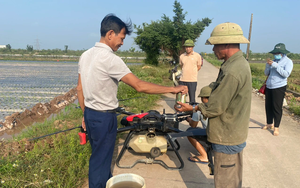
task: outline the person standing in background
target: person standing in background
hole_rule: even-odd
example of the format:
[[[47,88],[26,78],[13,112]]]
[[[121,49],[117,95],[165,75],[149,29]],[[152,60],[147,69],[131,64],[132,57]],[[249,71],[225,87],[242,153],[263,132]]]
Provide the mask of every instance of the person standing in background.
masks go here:
[[[267,124],[261,128],[265,130],[270,129],[274,129],[273,133],[274,137],[279,135],[279,127],[281,120],[282,116],[282,112],[283,102],[287,85],[287,79],[291,73],[293,68],[293,64],[292,60],[288,58],[286,54],[290,52],[285,48],[285,44],[279,43],[275,45],[273,50],[269,52],[275,56],[273,61],[268,58],[265,69],[264,74],[268,76],[266,83],[265,100],[265,104],[266,118]]]
[[[179,63],[181,67],[182,71],[182,75],[179,82],[180,85],[186,85],[188,88],[189,102],[191,103],[195,103],[195,94],[197,86],[197,78],[198,72],[201,68],[202,62],[201,55],[193,51],[194,46],[194,42],[190,39],[187,39],[183,45],[185,48],[185,53],[181,54],[180,57]]]

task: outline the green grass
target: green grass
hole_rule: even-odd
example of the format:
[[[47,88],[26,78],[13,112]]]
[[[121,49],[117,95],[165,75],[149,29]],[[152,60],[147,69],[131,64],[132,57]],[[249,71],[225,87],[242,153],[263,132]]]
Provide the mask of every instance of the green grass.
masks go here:
[[[252,87],[256,89],[259,89],[262,85],[266,79],[266,77],[264,74],[265,67],[265,63],[250,63],[251,72],[252,76]],[[289,78],[288,79],[287,89],[300,93],[300,64],[294,64],[293,70]],[[299,102],[294,97],[289,101],[288,99],[289,109],[289,110],[295,114],[296,115],[300,115],[300,106]],[[203,57],[215,66],[220,67],[222,63],[223,62],[216,59],[216,58],[211,55],[207,55]]]
[[[267,77],[264,75],[265,63],[250,63],[250,66],[253,79],[253,88],[259,89]],[[288,89],[298,92],[300,92],[300,64],[294,64],[293,70],[289,78],[288,79]],[[217,67],[220,67],[223,61],[219,61],[216,57],[212,57],[211,53],[210,55],[208,55],[204,56],[205,59],[212,64]]]
[[[206,56],[205,54],[203,58],[210,63],[219,68],[220,68],[222,63],[224,62],[219,60],[214,56],[213,57],[210,53],[209,55],[207,54]]]
[[[289,78],[288,79],[288,83],[287,88],[293,91],[300,92],[300,64],[294,64],[293,70]],[[252,74],[253,80],[254,80],[260,83],[259,84],[258,87],[253,87],[257,89],[262,85],[262,83],[265,81],[266,77],[264,74],[265,64],[263,63],[250,63],[250,66]]]
[[[60,113],[56,117],[30,127],[20,135],[9,141],[0,141],[0,187],[59,187],[68,188],[80,187],[88,177],[88,162],[91,152],[90,144],[80,145],[78,133],[81,129],[77,129],[29,142],[28,139],[79,126],[81,122],[82,114],[81,110],[73,104],[68,106]],[[151,95],[138,93],[133,89],[125,84],[120,83],[118,94],[118,99],[136,98],[129,100],[121,101],[119,105],[125,106],[127,110],[138,113],[142,110],[147,111],[156,106],[156,102],[160,99],[160,95]],[[138,65],[129,66],[133,73],[143,80],[159,84],[172,86],[171,82],[168,78],[168,73],[169,67],[165,66],[158,66],[158,67]],[[119,120],[122,116],[118,116]]]
[[[261,87],[266,78],[265,74],[264,76],[265,63],[250,63],[250,66],[252,74],[252,84],[253,88],[258,89]],[[289,78],[288,77],[287,89],[300,93],[300,64],[294,64],[293,70]],[[287,100],[289,106],[289,110],[296,115],[300,115],[300,104],[296,99],[295,97],[292,97],[291,100]]]
[[[78,179],[78,177],[86,177],[88,166],[88,157],[91,151],[90,147],[78,145],[78,130],[72,130],[66,133],[61,133],[31,142],[27,141],[27,138],[32,138],[38,136],[44,135],[58,131],[63,130],[80,125],[80,120],[82,116],[82,111],[73,105],[66,106],[65,110],[56,117],[43,123],[39,123],[29,128],[22,134],[7,143],[2,143],[1,150],[0,170],[1,176],[1,186],[6,187],[23,187],[27,186],[32,187],[76,187],[83,183],[83,179]]]

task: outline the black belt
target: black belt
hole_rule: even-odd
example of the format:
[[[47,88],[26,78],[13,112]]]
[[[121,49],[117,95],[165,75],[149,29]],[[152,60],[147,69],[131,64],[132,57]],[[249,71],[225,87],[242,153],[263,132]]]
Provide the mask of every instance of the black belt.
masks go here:
[[[116,109],[112,109],[114,110],[97,110],[95,111],[106,113],[116,113]]]
[[[89,109],[100,112],[105,113],[116,113],[116,109],[110,110],[96,110],[89,108]],[[87,108],[89,107],[84,107]]]

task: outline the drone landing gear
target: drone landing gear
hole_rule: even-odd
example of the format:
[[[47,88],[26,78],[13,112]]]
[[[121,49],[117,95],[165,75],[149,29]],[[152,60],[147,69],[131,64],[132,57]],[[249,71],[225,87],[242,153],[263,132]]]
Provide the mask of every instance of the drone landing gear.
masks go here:
[[[136,131],[130,131],[126,138],[123,146],[120,153],[117,158],[116,161],[116,165],[120,168],[133,168],[137,163],[154,164],[159,164],[165,168],[169,170],[180,170],[184,167],[184,163],[178,151],[180,147],[180,146],[177,140],[173,141],[167,133],[166,135],[167,139],[169,144],[170,144],[171,148],[167,150],[174,151],[180,163],[180,166],[178,167],[171,167],[166,164],[161,160],[155,160],[155,157],[158,157],[161,153],[159,149],[155,147],[151,149],[150,154],[151,157],[146,159],[141,159],[137,160],[130,166],[124,166],[120,165],[120,161],[124,154],[127,149],[128,151],[129,146],[128,145],[130,140],[132,136],[133,135],[137,133]],[[176,148],[174,142],[175,142],[177,146]]]

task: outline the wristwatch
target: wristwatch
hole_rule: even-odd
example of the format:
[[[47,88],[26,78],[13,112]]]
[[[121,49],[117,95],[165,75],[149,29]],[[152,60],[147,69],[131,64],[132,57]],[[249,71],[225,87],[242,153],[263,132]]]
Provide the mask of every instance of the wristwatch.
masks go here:
[[[195,109],[196,105],[193,105],[193,113],[197,112],[196,111]]]

